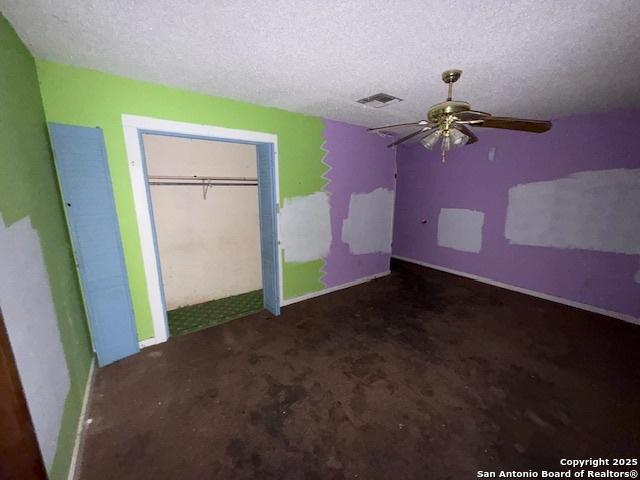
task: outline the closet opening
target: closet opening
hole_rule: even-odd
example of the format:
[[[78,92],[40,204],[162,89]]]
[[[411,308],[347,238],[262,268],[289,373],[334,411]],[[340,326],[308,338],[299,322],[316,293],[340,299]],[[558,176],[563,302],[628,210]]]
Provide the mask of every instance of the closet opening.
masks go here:
[[[145,160],[151,213],[155,236],[164,303],[170,336],[181,335],[224,323],[262,310],[264,306],[257,146],[253,144],[155,133],[141,133],[141,142]]]

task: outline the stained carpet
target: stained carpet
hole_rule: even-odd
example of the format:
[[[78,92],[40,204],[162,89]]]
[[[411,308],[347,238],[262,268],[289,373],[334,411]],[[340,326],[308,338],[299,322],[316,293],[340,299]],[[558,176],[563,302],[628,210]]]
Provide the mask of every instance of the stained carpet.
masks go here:
[[[637,458],[640,447],[640,326],[421,267],[393,263],[391,275],[364,284],[284,307],[278,318],[265,311],[184,336],[175,337],[98,370],[90,399],[78,480],[466,480],[478,477],[478,471],[519,470],[566,470],[560,459]]]
[[[176,309],[168,312],[168,320],[171,336],[181,335],[219,324],[263,310],[263,294],[262,290],[256,290],[251,292]]]

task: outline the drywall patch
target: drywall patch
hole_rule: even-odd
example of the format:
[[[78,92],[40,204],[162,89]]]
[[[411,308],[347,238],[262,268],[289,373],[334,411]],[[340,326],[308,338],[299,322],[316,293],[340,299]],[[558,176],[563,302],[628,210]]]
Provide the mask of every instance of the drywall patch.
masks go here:
[[[311,195],[285,199],[280,215],[281,244],[284,251],[285,262],[307,262],[324,258],[328,255],[332,239],[330,219],[330,212],[329,195],[324,192],[317,192]]]
[[[377,188],[371,192],[351,195],[349,205],[348,217],[343,221],[341,237],[343,242],[349,245],[349,249],[352,254],[385,253],[391,253],[393,208],[394,204],[394,190],[383,188]]]
[[[484,222],[484,213],[479,211],[465,209],[449,208],[442,208],[439,215],[437,237],[437,245],[450,248],[461,251],[477,253],[480,252],[482,245],[482,229]]]
[[[70,386],[68,370],[61,341],[47,273],[37,233],[32,227],[29,219],[25,218],[6,228],[0,217],[0,303],[39,445],[46,467],[50,468],[56,451],[64,406]]]
[[[613,169],[581,172],[557,180],[537,182],[515,186],[510,189],[505,230],[505,236],[512,244],[564,248],[572,248],[629,254],[640,254],[640,169]]]

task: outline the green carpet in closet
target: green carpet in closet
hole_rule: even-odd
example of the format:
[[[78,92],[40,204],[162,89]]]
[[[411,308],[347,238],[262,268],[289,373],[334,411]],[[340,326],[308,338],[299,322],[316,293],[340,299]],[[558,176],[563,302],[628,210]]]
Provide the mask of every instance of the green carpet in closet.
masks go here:
[[[181,335],[219,324],[263,310],[263,294],[262,290],[258,290],[234,296],[189,306],[179,308],[168,312],[168,321],[171,336]]]

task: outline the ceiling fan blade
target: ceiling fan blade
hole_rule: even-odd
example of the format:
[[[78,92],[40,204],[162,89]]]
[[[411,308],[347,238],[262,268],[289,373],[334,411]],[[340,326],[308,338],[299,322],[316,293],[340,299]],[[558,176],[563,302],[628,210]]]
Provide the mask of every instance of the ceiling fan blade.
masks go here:
[[[390,148],[406,141],[420,134],[428,131],[429,130],[433,129],[434,128],[430,126],[426,126],[426,127],[399,139],[392,143],[386,147]]]
[[[478,111],[469,110],[465,111],[459,112],[454,115],[463,121],[470,121],[481,120],[487,117],[491,117],[491,114],[484,112]]]
[[[540,120],[522,119],[507,117],[496,117],[492,116],[483,119],[483,122],[475,125],[479,127],[505,129],[538,133],[543,133],[551,129],[552,125],[551,121]]]
[[[472,144],[478,141],[478,138],[469,128],[462,124],[457,124],[456,122],[455,128],[456,128],[469,137],[469,139],[466,143],[468,146],[468,144]]]
[[[374,133],[372,132],[377,132],[384,131],[395,128],[414,126],[418,127],[421,126],[425,126],[429,123],[425,120],[420,120],[422,121],[409,123],[408,123],[384,126],[383,127],[369,128],[368,131]]]

